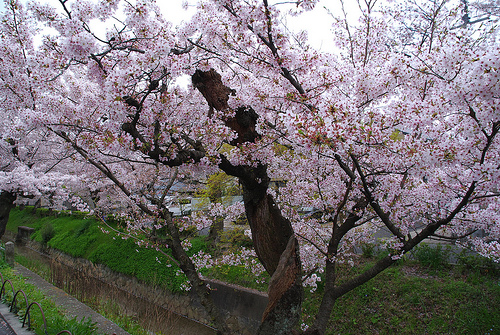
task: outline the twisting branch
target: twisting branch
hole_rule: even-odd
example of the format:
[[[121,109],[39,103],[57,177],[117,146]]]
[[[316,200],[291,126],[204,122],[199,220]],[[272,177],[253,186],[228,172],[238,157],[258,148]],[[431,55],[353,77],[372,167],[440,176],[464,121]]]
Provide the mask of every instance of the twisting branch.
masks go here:
[[[451,240],[456,240],[464,238],[469,236],[477,232],[479,230],[475,229],[465,234],[463,234],[459,236],[447,236],[435,233],[434,233],[431,235],[440,239]]]
[[[188,39],[188,42],[191,44],[189,45],[184,46],[186,47],[180,48],[179,47],[171,48],[171,50],[172,54],[177,55],[181,55],[186,54],[192,51],[193,50],[195,45],[199,44],[202,38],[202,34],[197,40],[196,42],[192,42],[192,41]]]
[[[321,246],[320,246],[309,238],[299,233],[296,233],[294,234],[307,242],[313,246],[322,254],[326,257],[328,257],[328,254],[324,251],[323,250]]]
[[[171,212],[165,207],[163,203],[157,203],[158,212],[156,213],[151,210],[143,203],[137,199],[134,199],[137,206],[145,213],[151,216],[163,219],[166,225],[168,231],[171,237],[170,244],[173,254],[179,266],[188,278],[201,303],[206,309],[214,323],[221,333],[229,334],[230,332],[220,313],[209,296],[209,290],[203,281],[199,276],[197,271],[192,261],[182,246],[179,231],[173,221]],[[86,150],[81,147],[65,133],[61,131],[52,131],[59,136],[72,146],[83,158],[98,169],[117,186],[127,197],[131,198],[132,194],[117,178],[105,164],[90,157]]]
[[[136,112],[131,122],[126,122],[122,124],[122,130],[132,136],[134,140],[138,141],[142,145],[138,146],[135,142],[134,147],[150,158],[161,163],[162,164],[170,167],[179,166],[185,163],[192,162],[198,162],[206,155],[205,150],[199,141],[195,141],[184,135],[182,137],[187,143],[192,145],[193,149],[187,149],[179,145],[178,141],[172,138],[172,143],[176,145],[178,150],[176,156],[173,158],[169,158],[171,157],[170,153],[160,148],[159,137],[160,137],[161,127],[159,121],[156,121],[154,125],[155,126],[153,144],[149,141],[141,134],[137,128],[144,101],[144,97],[139,103],[135,98],[128,96],[124,96],[124,102],[128,105],[135,108]],[[151,93],[155,88],[154,84],[149,86],[147,94]]]
[[[349,177],[353,182],[356,178],[355,174],[354,173],[345,162],[344,162],[339,154],[335,154],[334,157],[334,158],[342,169]]]
[[[268,2],[267,0],[263,0],[265,8],[265,13],[267,20],[267,39],[259,33],[257,35],[266,46],[270,49],[282,72],[282,76],[287,79],[290,83],[301,95],[305,95],[305,91],[302,86],[290,72],[285,66],[281,66],[282,62],[276,46],[273,40],[272,33],[272,22]]]
[[[107,75],[107,72],[104,67],[100,58],[99,60],[93,53],[92,55],[91,53],[90,58],[93,60],[97,63],[101,71],[106,75]]]
[[[345,235],[352,229],[356,227],[356,222],[362,218],[357,213],[356,215],[357,210],[365,208],[367,205],[365,198],[359,199],[349,215],[341,225],[334,222],[332,232],[331,238],[328,244],[327,255],[325,269],[325,281],[324,294],[313,326],[311,329],[311,334],[321,334],[325,331],[329,318],[337,297],[335,294],[337,274],[336,270],[337,266],[337,262],[336,258],[339,250],[340,244]],[[344,205],[345,204],[340,204],[337,211],[337,215]],[[349,187],[346,191],[344,201],[345,201],[349,192]],[[314,330],[319,330],[319,332],[315,333]]]
[[[63,8],[67,15],[69,19],[72,19],[72,17],[71,13],[66,6],[66,4],[68,0],[59,0],[60,4],[64,7]]]
[[[477,181],[471,182],[461,200],[453,210],[445,217],[430,224],[423,229],[413,238],[405,242],[403,249],[406,252],[410,250],[424,239],[434,234],[441,227],[449,224],[456,216],[459,212],[463,210],[472,199],[478,183]],[[488,138],[485,146],[482,150],[480,165],[484,164],[486,154],[490,147],[495,137],[500,130],[500,122],[494,122],[492,126],[492,130],[490,134],[485,136]]]
[[[395,225],[391,220],[388,214],[384,212],[378,203],[374,198],[372,192],[370,191],[368,183],[359,163],[358,159],[353,155],[351,155],[355,168],[359,175],[362,182],[363,190],[364,194],[371,206],[382,221],[387,227],[400,241],[404,241],[405,237],[399,229]]]
[[[125,236],[141,243],[146,242],[142,239],[140,239],[135,236],[131,235],[132,234],[122,232],[109,225],[107,221],[102,218],[101,216],[97,215],[98,220],[102,222],[109,229],[115,232],[117,235],[121,236]],[[177,266],[180,266],[180,263],[174,258],[169,254],[163,251],[161,248],[157,248],[156,250],[165,256]],[[154,246],[158,247],[160,246],[156,245]]]

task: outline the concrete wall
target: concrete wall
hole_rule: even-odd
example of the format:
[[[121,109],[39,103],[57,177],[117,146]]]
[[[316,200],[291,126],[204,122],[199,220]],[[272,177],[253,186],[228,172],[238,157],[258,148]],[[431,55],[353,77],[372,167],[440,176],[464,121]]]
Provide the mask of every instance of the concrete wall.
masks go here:
[[[245,288],[214,280],[206,280],[212,290],[211,294],[215,304],[225,313],[230,325],[234,324],[233,328],[237,328],[241,330],[247,330],[251,334],[255,333],[261,321],[262,315],[267,305],[268,299],[267,294],[262,292]]]

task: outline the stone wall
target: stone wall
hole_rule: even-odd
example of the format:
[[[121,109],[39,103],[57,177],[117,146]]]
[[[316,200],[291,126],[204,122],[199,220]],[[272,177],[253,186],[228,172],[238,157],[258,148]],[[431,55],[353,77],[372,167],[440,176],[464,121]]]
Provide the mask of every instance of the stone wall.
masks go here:
[[[173,293],[162,288],[149,286],[133,277],[113,271],[101,264],[95,264],[85,259],[72,257],[57,250],[43,248],[40,244],[24,238],[22,244],[31,249],[44,254],[54,261],[74,269],[85,276],[95,278],[129,293],[142,298],[155,305],[160,306],[176,314],[207,325],[210,324],[208,316],[202,306],[195,301],[192,293],[183,294]],[[267,294],[257,291],[218,281],[207,279],[214,302],[224,314],[230,328],[239,334],[246,335],[254,334],[259,326],[262,314],[268,302]]]

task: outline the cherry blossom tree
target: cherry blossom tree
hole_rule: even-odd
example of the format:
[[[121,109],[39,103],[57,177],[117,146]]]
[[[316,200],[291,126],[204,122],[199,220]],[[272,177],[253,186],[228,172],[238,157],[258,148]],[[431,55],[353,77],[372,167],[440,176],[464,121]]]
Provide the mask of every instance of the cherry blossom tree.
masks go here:
[[[269,301],[258,333],[288,334],[298,330],[304,285],[314,290],[320,280],[324,282],[322,304],[312,323],[300,331],[310,334],[325,334],[331,312],[337,299],[383,271],[431,235],[455,240],[499,262],[500,159],[499,154],[499,50],[495,20],[462,25],[466,2],[431,1],[379,4],[374,0],[362,2],[360,22],[349,22],[342,1],[338,13],[332,13],[336,52],[322,52],[309,46],[306,32],[292,33],[283,21],[315,7],[317,0],[298,1],[293,6],[262,0],[199,0],[197,13],[188,23],[175,27],[164,19],[155,2],[77,1],[60,0],[58,8],[33,2],[26,5],[9,0],[3,20],[2,83],[3,107],[11,120],[23,120],[22,130],[33,129],[38,139],[51,138],[51,152],[68,151],[92,191],[106,192],[154,222],[148,233],[155,244],[167,245],[220,333],[231,333],[212,301],[194,263],[208,264],[208,256],[188,257],[168,207],[167,190],[182,175],[202,177],[220,170],[237,178],[243,189],[244,208],[250,227],[256,256],[270,276]],[[353,278],[337,283],[339,264],[352,262],[355,246],[372,240],[374,233],[381,230],[388,232],[383,246],[389,254]],[[13,121],[1,131],[6,151],[20,147],[9,142],[16,125]],[[321,215],[305,216],[298,214],[303,207],[314,207]],[[155,235],[155,227],[166,227],[167,239]],[[286,185],[277,190],[269,187],[271,180],[280,180]],[[192,82],[186,87],[178,83],[188,75]],[[101,200],[96,204],[103,209],[111,203]],[[474,8],[493,8],[485,1]],[[145,229],[146,223],[138,219],[138,229]],[[481,239],[474,232],[483,231]],[[193,224],[205,221],[198,217]]]
[[[0,60],[2,67],[0,75],[2,86],[0,92],[2,103],[3,118],[0,127],[1,140],[0,145],[0,237],[4,234],[10,211],[15,206],[15,202],[21,203],[26,200],[35,198],[44,195],[51,207],[61,209],[64,203],[69,201],[80,206],[85,206],[81,199],[73,198],[70,188],[78,187],[79,180],[76,176],[74,165],[68,166],[65,162],[75,154],[68,151],[58,143],[53,142],[54,137],[50,133],[48,129],[32,127],[27,121],[29,113],[33,111],[35,106],[35,97],[37,86],[33,84],[32,78],[35,74],[30,71],[30,52],[32,48],[32,36],[36,34],[35,22],[15,7],[15,3],[9,3],[6,9],[7,13],[1,23],[2,48],[0,50]]]

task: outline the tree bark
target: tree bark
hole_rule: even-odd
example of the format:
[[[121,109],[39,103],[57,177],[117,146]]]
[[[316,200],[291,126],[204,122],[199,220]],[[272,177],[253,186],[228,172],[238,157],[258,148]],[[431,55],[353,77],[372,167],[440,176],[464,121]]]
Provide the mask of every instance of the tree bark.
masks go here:
[[[247,180],[244,178],[239,178],[243,188],[243,196],[246,214],[252,233],[252,237],[256,253],[269,274],[273,275],[277,268],[282,254],[285,250],[288,243],[294,232],[290,222],[285,218],[282,215],[272,196],[267,193],[268,185],[267,173],[264,165],[253,169],[256,174],[261,176],[260,180]]]
[[[1,191],[0,194],[0,238],[4,235],[8,221],[11,209],[15,207],[14,202],[16,199],[16,194],[12,192],[5,191]]]
[[[285,250],[282,254],[277,268],[272,277],[269,286],[269,302],[263,315],[262,321],[257,334],[270,334],[283,335],[290,334],[293,329],[300,319],[300,309],[303,296],[302,283],[302,277],[300,259],[298,256],[298,242],[295,236],[291,236]]]

